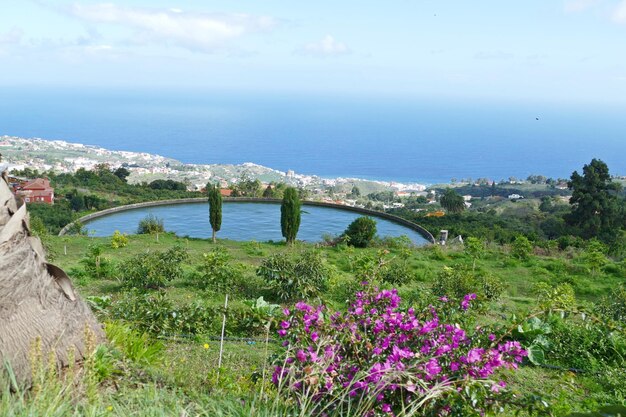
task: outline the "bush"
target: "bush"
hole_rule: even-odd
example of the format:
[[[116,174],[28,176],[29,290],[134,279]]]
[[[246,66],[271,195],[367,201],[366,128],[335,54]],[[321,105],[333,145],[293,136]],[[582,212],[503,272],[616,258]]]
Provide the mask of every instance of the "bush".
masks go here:
[[[519,235],[515,239],[512,245],[511,255],[517,258],[523,260],[528,260],[532,254],[533,248],[532,244],[525,236]]]
[[[363,248],[368,246],[371,242],[376,234],[376,221],[368,217],[359,217],[352,222],[347,228],[344,233],[344,235],[347,239],[349,245]]]
[[[138,227],[137,234],[151,234],[162,233],[166,230],[164,228],[163,220],[157,217],[150,213],[144,219],[140,220]]]
[[[129,241],[128,236],[128,235],[124,233],[124,234],[121,233],[117,230],[116,229],[111,239],[111,247],[115,249],[122,248],[127,246]]]
[[[110,309],[111,318],[124,321],[140,332],[145,332],[155,336],[186,336],[206,334],[219,334],[221,327],[224,310],[200,300],[176,306],[164,291],[145,293],[133,288],[120,299],[113,303]],[[279,306],[270,304],[260,298],[253,302],[242,304],[230,304],[226,313],[226,334],[244,336],[248,337],[259,334],[265,334],[267,327]]]
[[[279,300],[288,301],[299,299],[309,299],[317,296],[326,290],[327,282],[330,271],[319,251],[311,250],[306,250],[294,256],[286,253],[278,253],[263,260],[257,271],[257,275],[265,279]]]
[[[618,286],[611,291],[610,295],[603,297],[596,307],[598,313],[605,318],[609,320],[619,322],[626,327],[626,283]]]
[[[280,324],[279,336],[283,338],[286,351],[276,363],[272,380],[277,387],[281,398],[290,398],[300,407],[302,415],[427,415],[480,416],[501,411],[510,397],[503,382],[489,379],[498,368],[515,369],[526,353],[516,341],[491,346],[490,338],[479,330],[468,332],[444,318],[463,313],[468,305],[439,302],[435,307],[419,312],[400,308],[400,300],[395,290],[379,292],[375,289],[366,288],[356,294],[356,300],[345,313],[327,311],[324,306],[313,307],[302,302],[298,303],[293,311],[284,310],[286,317]]]
[[[215,293],[224,294],[241,293],[241,288],[244,284],[243,275],[244,267],[242,264],[230,265],[231,257],[226,249],[220,247],[216,247],[207,253],[203,253],[201,264],[197,266],[196,271],[192,276],[193,279],[200,288],[208,289]]]
[[[442,271],[437,275],[431,287],[432,294],[438,297],[448,297],[455,300],[463,298],[467,294],[476,294],[479,302],[483,302],[497,300],[500,296],[504,288],[502,281],[495,277],[471,271],[464,267],[455,267],[457,268],[444,267]]]
[[[113,276],[115,269],[109,258],[102,255],[103,251],[102,246],[93,244],[88,246],[87,252],[80,262],[83,266],[86,274],[93,278],[98,279],[109,278]]]
[[[185,249],[179,246],[175,246],[164,252],[142,253],[131,258],[120,265],[120,277],[123,283],[128,287],[147,288],[153,289],[163,287],[169,281],[183,277],[182,263],[188,259],[188,254]]]
[[[546,359],[550,364],[570,368],[579,369],[587,371],[599,371],[609,367],[626,367],[626,339],[624,335],[597,324],[571,319],[561,319],[554,315],[551,321],[552,331],[549,337],[549,346],[546,353]]]
[[[575,293],[573,287],[567,283],[562,283],[555,286],[544,282],[540,282],[534,285],[533,291],[535,294],[540,307],[546,309],[559,309],[570,310],[575,306],[576,302]]]
[[[415,273],[406,260],[393,259],[382,267],[379,273],[380,279],[382,282],[394,285],[403,285],[413,281],[416,277]]]
[[[148,293],[143,293],[138,290],[134,289],[125,294],[122,298],[113,304],[111,308],[111,316],[116,319],[123,320],[142,332],[147,332],[153,335],[178,334],[189,335],[203,333],[210,331],[217,332],[220,322],[219,311],[198,301],[178,308],[174,306],[172,302],[163,291]]]

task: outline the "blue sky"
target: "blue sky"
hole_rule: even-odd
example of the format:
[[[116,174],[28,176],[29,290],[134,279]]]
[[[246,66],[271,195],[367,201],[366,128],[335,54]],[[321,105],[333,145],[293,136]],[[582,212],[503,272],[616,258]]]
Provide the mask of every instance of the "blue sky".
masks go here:
[[[0,12],[0,86],[40,86],[184,88],[296,93],[343,94],[382,94],[391,96],[473,98],[572,102],[624,103],[626,99],[626,0],[423,1],[417,0],[354,0],[279,1],[275,0],[185,1],[126,1],[3,0]]]

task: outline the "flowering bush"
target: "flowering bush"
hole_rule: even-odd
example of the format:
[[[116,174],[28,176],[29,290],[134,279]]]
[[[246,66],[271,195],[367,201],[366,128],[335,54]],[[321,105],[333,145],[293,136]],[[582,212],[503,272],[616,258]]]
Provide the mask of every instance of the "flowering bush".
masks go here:
[[[126,233],[122,234],[119,230],[115,230],[111,240],[111,247],[115,249],[122,248],[127,246],[129,242],[128,236]]]
[[[412,415],[418,412],[422,415],[442,416],[463,415],[481,415],[501,408],[506,400],[512,399],[504,382],[490,379],[499,368],[515,369],[527,354],[517,342],[512,341],[496,344],[496,336],[477,330],[470,334],[452,322],[453,318],[469,309],[476,298],[475,294],[466,295],[460,302],[452,302],[442,297],[437,304],[422,312],[400,308],[400,300],[396,290],[379,291],[372,287],[356,293],[356,299],[346,312],[329,313],[323,305],[315,307],[302,302],[296,304],[294,311],[284,310],[285,318],[279,325],[278,333],[287,351],[273,372],[273,383],[312,415]]]

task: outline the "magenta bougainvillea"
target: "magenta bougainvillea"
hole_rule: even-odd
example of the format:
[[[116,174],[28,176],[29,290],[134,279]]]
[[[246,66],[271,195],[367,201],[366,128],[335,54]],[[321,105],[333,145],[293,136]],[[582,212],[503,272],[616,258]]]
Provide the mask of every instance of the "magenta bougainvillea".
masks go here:
[[[275,368],[272,379],[275,385],[285,390],[300,403],[309,401],[313,412],[322,415],[329,415],[350,403],[350,408],[359,407],[364,416],[406,414],[407,407],[419,406],[425,415],[458,415],[466,406],[480,414],[499,407],[499,398],[506,395],[506,382],[493,378],[495,371],[502,368],[515,369],[527,354],[516,341],[496,342],[496,336],[474,328],[470,334],[452,321],[455,316],[466,314],[477,295],[468,293],[462,300],[451,301],[444,297],[423,311],[400,308],[400,298],[395,290],[382,290],[365,287],[346,311],[331,313],[323,306],[313,306],[299,301],[292,310],[286,309],[278,331],[287,352]]]

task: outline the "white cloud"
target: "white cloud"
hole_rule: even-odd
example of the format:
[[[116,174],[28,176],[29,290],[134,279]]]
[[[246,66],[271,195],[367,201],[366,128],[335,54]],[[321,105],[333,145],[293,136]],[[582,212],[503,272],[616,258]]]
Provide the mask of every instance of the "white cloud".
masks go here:
[[[626,0],[622,0],[616,8],[613,13],[612,17],[615,22],[620,23],[626,23]]]
[[[312,55],[323,56],[336,56],[350,54],[352,51],[345,43],[335,40],[333,36],[327,35],[319,41],[309,43],[300,48],[298,52]]]
[[[69,14],[82,20],[99,23],[115,24],[129,28],[135,31],[134,42],[151,43],[163,43],[195,51],[212,52],[225,46],[230,41],[250,33],[269,31],[276,25],[275,19],[265,16],[257,16],[246,14],[225,14],[186,12],[180,9],[155,9],[122,7],[111,3],[107,3],[84,5],[79,3],[75,3],[67,9]]]

